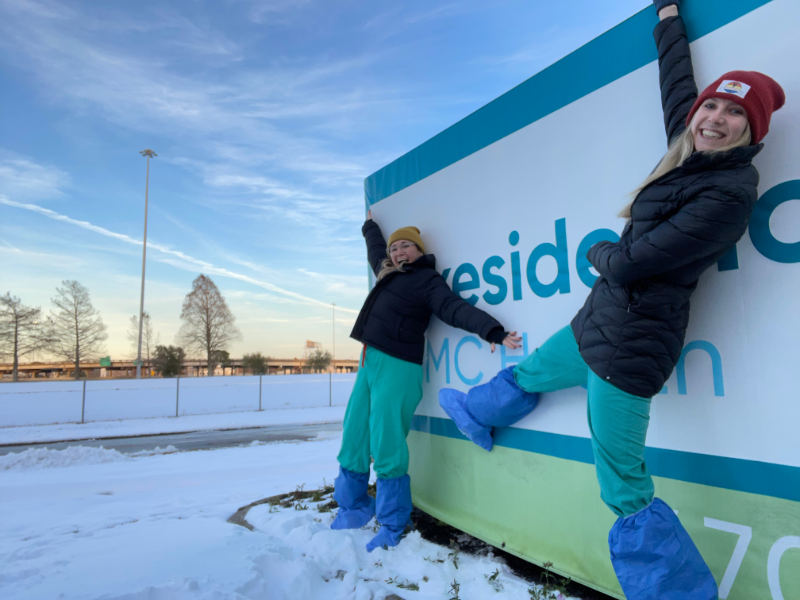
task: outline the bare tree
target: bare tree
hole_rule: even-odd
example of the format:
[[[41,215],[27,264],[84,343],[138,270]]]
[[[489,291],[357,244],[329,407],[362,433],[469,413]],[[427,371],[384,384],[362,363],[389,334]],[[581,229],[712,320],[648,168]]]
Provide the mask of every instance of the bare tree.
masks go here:
[[[12,296],[9,291],[5,296],[0,296],[0,357],[10,356],[13,362],[12,375],[12,381],[18,381],[18,367],[20,358],[34,353],[44,348],[48,340],[48,323],[44,322],[40,307],[30,307],[23,305],[18,297]]]
[[[324,351],[319,348],[310,353],[305,363],[305,368],[309,369],[313,372],[321,372],[327,370],[332,360],[332,355],[330,351]]]
[[[85,361],[105,352],[103,343],[107,338],[106,327],[97,311],[92,305],[87,288],[75,280],[66,280],[62,282],[63,287],[56,289],[57,296],[51,300],[57,310],[51,312],[53,344],[50,351],[54,354],[74,362],[76,380],[80,378],[80,361]]]
[[[201,352],[206,356],[209,376],[213,376],[218,351],[225,351],[231,342],[241,338],[241,333],[235,326],[235,319],[220,291],[210,278],[202,274],[193,281],[191,292],[185,297],[181,314],[182,324],[177,337],[179,344],[191,352]]]
[[[154,331],[152,321],[148,312],[144,310],[143,317],[142,348],[143,357],[145,364],[150,365],[155,354],[155,349],[160,343],[160,334]],[[134,315],[130,317],[130,325],[127,333],[127,337],[132,346],[132,352],[135,359],[138,355],[138,333],[139,329],[138,316]]]

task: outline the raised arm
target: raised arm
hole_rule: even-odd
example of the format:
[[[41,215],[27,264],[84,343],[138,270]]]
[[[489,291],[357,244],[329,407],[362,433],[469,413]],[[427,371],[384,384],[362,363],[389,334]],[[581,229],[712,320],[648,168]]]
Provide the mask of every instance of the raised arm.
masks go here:
[[[683,20],[678,14],[678,2],[664,0],[654,0],[661,20],[654,30],[654,37],[657,45],[658,55],[660,84],[664,121],[668,142],[684,131],[686,119],[698,95],[697,87],[695,82],[687,33]]]
[[[456,294],[450,289],[442,276],[436,273],[428,286],[426,302],[433,313],[446,324],[476,334],[488,342],[495,344],[503,343],[507,335],[503,326],[486,312],[473,306]]]
[[[388,258],[386,251],[386,241],[378,225],[372,220],[370,211],[369,216],[362,227],[362,233],[365,238],[368,254],[368,260],[373,271],[376,276],[380,272],[382,263],[384,259]]]

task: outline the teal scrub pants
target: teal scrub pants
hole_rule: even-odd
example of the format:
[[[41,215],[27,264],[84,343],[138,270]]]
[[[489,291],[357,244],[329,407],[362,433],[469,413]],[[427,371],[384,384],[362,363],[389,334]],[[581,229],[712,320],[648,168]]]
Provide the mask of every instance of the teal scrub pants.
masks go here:
[[[367,345],[349,401],[344,418],[342,447],[337,458],[341,466],[356,473],[368,473],[370,469],[370,455],[374,460],[374,469],[379,479],[399,478],[408,472],[409,456],[406,440],[414,413],[422,397],[422,366],[390,356]]]
[[[624,392],[597,376],[582,359],[571,326],[567,326],[555,333],[540,347],[515,367],[514,376],[518,385],[526,391],[544,393],[577,386],[586,386],[588,390],[588,420],[597,476],[600,486],[602,500],[619,517],[629,516],[648,506],[654,498],[654,486],[645,463],[644,452],[651,400]]]

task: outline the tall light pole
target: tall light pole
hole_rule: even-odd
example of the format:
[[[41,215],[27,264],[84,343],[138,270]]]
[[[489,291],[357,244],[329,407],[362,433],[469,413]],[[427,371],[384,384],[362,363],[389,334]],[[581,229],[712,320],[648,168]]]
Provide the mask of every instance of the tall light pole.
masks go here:
[[[141,353],[143,325],[143,308],[145,284],[146,245],[147,227],[148,200],[149,182],[149,161],[151,157],[155,157],[158,155],[150,149],[145,149],[139,154],[147,158],[146,185],[144,226],[143,249],[142,275],[139,320],[138,345],[136,367],[136,378],[141,379],[141,368],[142,362]]]
[[[335,307],[335,303],[332,303],[333,311],[333,319],[332,323],[333,337],[333,348],[332,369],[334,373],[335,371]]]

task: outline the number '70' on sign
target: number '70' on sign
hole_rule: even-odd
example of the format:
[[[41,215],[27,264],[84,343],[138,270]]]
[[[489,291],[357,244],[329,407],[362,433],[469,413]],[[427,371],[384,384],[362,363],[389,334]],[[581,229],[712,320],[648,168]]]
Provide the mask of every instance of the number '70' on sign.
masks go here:
[[[704,516],[704,525],[709,528],[735,534],[739,536],[732,555],[719,586],[719,599],[725,600],[729,594],[742,563],[752,538],[752,527],[719,520]],[[772,546],[768,555],[767,566],[767,577],[772,600],[785,600],[780,585],[779,569],[782,556],[789,548],[800,548],[800,536],[784,536],[776,541]]]

